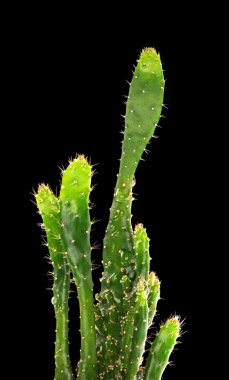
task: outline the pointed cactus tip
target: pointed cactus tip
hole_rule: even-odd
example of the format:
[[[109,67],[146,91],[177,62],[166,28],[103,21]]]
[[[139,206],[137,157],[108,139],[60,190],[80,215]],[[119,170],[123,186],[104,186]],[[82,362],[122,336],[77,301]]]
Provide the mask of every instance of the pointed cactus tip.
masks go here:
[[[160,55],[158,54],[154,48],[147,48],[143,49],[140,55],[139,61],[140,67],[141,70],[146,73],[148,72],[152,74],[155,74],[161,67]]]
[[[48,191],[46,190],[50,191],[50,188],[48,184],[47,184],[42,183],[38,185],[38,193],[41,192]]]
[[[157,336],[152,344],[146,363],[144,378],[144,380],[151,380],[152,378],[155,380],[161,380],[162,375],[166,367],[169,363],[169,358],[175,346],[180,335],[180,321],[179,317],[175,316],[167,320],[164,325],[162,325]]]
[[[149,282],[149,286],[152,286],[154,284],[156,277],[155,273],[154,272],[150,272],[149,275],[149,280],[148,280]]]

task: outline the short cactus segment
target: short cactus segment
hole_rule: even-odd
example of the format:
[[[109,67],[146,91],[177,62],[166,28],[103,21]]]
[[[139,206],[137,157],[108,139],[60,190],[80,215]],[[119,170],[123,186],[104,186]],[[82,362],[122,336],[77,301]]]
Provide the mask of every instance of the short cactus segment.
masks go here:
[[[79,156],[75,160],[71,162],[63,174],[60,196],[60,201],[62,237],[66,251],[66,255],[72,271],[76,284],[80,308],[81,354],[78,369],[78,380],[85,380],[89,379],[96,380],[97,375],[96,364],[96,342],[94,314],[93,295],[93,288],[91,270],[91,258],[90,235],[91,225],[89,211],[89,196],[91,188],[91,180],[92,172],[91,167],[83,156]]]
[[[148,281],[150,265],[149,244],[149,239],[145,230],[142,224],[138,224],[135,228],[134,235],[134,245],[136,261],[136,273],[138,278],[143,277],[147,283]]]
[[[175,318],[169,319],[161,328],[151,347],[149,355],[147,359],[144,375],[144,380],[160,380],[164,371],[164,370],[168,363],[170,355],[176,343],[180,333],[180,324],[179,320],[176,316]]]
[[[91,225],[89,209],[89,197],[91,189],[92,168],[84,156],[78,155],[63,172],[61,189],[59,198],[55,197],[48,186],[40,185],[36,199],[46,232],[49,250],[54,269],[53,300],[57,323],[55,359],[56,365],[55,380],[74,380],[68,353],[68,299],[71,270],[76,285],[80,309],[80,323],[81,343],[80,358],[77,369],[77,380],[160,380],[180,333],[180,323],[177,317],[169,319],[161,328],[152,344],[144,368],[143,357],[148,331],[152,325],[160,295],[160,282],[154,272],[150,272],[149,238],[142,224],[138,224],[133,231],[131,221],[132,193],[135,172],[142,155],[150,139],[153,135],[159,119],[162,107],[164,88],[163,72],[159,56],[153,48],[143,49],[136,66],[131,83],[126,108],[125,127],[120,166],[103,247],[103,270],[101,282],[101,291],[95,295],[96,303],[93,298],[93,288],[90,237]]]
[[[43,222],[47,237],[47,242],[54,271],[53,294],[53,303],[55,311],[56,321],[56,332],[55,355],[55,364],[56,362],[55,377],[56,380],[72,380],[74,379],[70,363],[68,343],[68,302],[70,281],[69,270],[69,266],[66,259],[60,233],[60,213],[59,202],[52,192],[49,187],[42,184],[39,187],[38,192],[35,196],[39,211],[43,220]]]
[[[149,310],[148,319],[148,324],[149,326],[152,324],[154,316],[155,316],[157,308],[157,304],[160,298],[160,282],[154,272],[152,272],[149,274],[148,285],[148,306]]]

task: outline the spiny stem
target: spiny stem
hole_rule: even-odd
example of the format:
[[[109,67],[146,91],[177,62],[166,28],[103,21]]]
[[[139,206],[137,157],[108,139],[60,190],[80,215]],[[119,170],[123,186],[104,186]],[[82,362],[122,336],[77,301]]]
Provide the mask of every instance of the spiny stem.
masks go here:
[[[149,239],[147,235],[146,230],[143,226],[142,224],[139,224],[135,226],[134,237],[134,245],[136,261],[136,272],[138,279],[142,277],[145,279],[147,285],[149,274],[150,261],[149,248]]]
[[[69,269],[60,235],[61,229],[60,224],[60,211],[59,202],[52,192],[49,187],[42,184],[39,187],[38,192],[35,196],[39,211],[43,220],[44,226],[46,232],[49,251],[54,271],[53,294],[53,302],[56,319],[56,332],[55,355],[55,380],[74,380],[69,357],[68,338],[68,303],[70,280]]]
[[[147,297],[145,287],[145,280],[141,279],[138,283],[136,293],[135,314],[134,325],[134,329],[130,355],[127,367],[127,373],[125,379],[128,380],[134,380],[137,373],[138,369],[142,362],[146,339],[147,335],[148,317],[148,312]]]
[[[153,321],[153,319],[156,313],[157,308],[157,304],[160,298],[160,282],[154,272],[152,272],[149,274],[148,285],[148,306],[149,310],[148,319],[148,326],[150,327]]]
[[[169,361],[170,355],[176,343],[179,336],[180,330],[180,324],[179,320],[176,316],[175,318],[169,319],[161,328],[157,336],[151,346],[149,355],[147,359],[144,375],[144,380],[160,380],[165,369]]]
[[[145,148],[154,132],[160,116],[163,101],[164,85],[163,73],[159,56],[154,49],[144,49],[141,54],[131,82],[126,108],[125,129],[120,168],[111,209],[109,221],[104,241],[103,259],[104,269],[102,280],[101,298],[100,305],[104,310],[105,306],[104,294],[108,288],[112,293],[114,301],[112,307],[114,311],[114,316],[111,323],[108,322],[107,333],[111,342],[111,349],[107,351],[103,360],[103,367],[101,370],[104,380],[108,380],[119,377],[119,364],[120,358],[117,358],[117,352],[120,352],[121,341],[122,320],[124,316],[123,301],[123,289],[120,281],[123,275],[127,275],[134,286],[136,276],[135,263],[134,241],[131,220],[132,191],[134,174]]]
[[[91,226],[89,210],[89,197],[91,186],[91,178],[92,174],[91,167],[83,156],[79,156],[75,160],[71,162],[63,174],[60,196],[60,203],[62,227],[62,236],[66,251],[67,258],[73,273],[77,289],[80,308],[80,319],[81,347],[80,360],[78,366],[78,373],[77,375],[79,380],[96,380],[97,376],[97,372],[96,363],[97,359],[96,354],[96,341],[93,296],[93,287],[91,271],[92,271],[91,258],[90,235]]]

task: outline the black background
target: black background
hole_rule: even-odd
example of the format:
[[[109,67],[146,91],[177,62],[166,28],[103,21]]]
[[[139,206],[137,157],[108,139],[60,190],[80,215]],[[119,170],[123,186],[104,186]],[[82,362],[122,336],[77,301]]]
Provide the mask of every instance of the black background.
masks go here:
[[[46,275],[50,268],[46,258],[47,248],[41,245],[40,218],[33,203],[32,191],[41,182],[49,183],[54,191],[58,192],[60,180],[60,167],[66,167],[69,158],[81,152],[91,159],[92,164],[97,164],[93,184],[97,184],[90,198],[95,205],[91,215],[99,220],[92,234],[92,243],[101,245],[108,218],[120,155],[123,121],[121,115],[125,114],[124,96],[128,94],[128,83],[131,79],[133,67],[142,48],[153,45],[160,53],[166,78],[164,116],[160,121],[156,133],[159,139],[153,139],[148,148],[150,153],[144,156],[145,162],[141,162],[137,171],[134,191],[137,199],[133,206],[133,223],[142,222],[147,229],[151,242],[152,267],[162,281],[162,294],[154,331],[159,327],[161,321],[176,313],[184,320],[182,343],[171,357],[175,365],[166,370],[164,379],[177,380],[195,378],[201,339],[196,334],[203,320],[197,305],[204,304],[205,264],[207,254],[204,244],[204,219],[207,206],[204,183],[209,169],[205,149],[205,126],[203,116],[204,101],[202,88],[196,86],[196,79],[204,69],[208,39],[206,29],[199,27],[200,34],[195,34],[196,28],[202,21],[195,13],[192,20],[188,22],[188,16],[178,20],[162,19],[158,24],[147,13],[126,17],[107,9],[107,17],[89,18],[79,10],[72,15],[70,9],[62,14],[61,9],[44,11],[32,9],[28,18],[22,10],[13,29],[11,49],[9,90],[13,106],[9,113],[9,136],[6,142],[10,144],[11,156],[16,157],[13,182],[19,184],[18,203],[20,216],[16,221],[21,248],[16,260],[16,268],[20,278],[21,305],[17,317],[20,336],[19,355],[21,346],[30,370],[26,371],[28,378],[53,380],[54,331],[55,327],[53,309],[51,302],[51,279]],[[76,294],[72,293],[73,298],[70,302],[70,345],[73,364],[78,360],[79,339]],[[98,291],[101,267],[93,272],[95,284]],[[101,249],[93,251],[93,259],[98,263],[101,258]],[[25,361],[21,360],[16,373],[24,372]],[[17,298],[17,288],[12,295]],[[12,355],[17,350],[11,346]]]

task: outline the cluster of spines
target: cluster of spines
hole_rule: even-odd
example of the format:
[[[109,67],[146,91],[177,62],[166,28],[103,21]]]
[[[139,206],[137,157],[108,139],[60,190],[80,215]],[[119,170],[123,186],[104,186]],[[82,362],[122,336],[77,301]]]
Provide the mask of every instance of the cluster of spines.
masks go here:
[[[132,230],[131,220],[132,192],[134,173],[148,142],[154,133],[161,111],[163,99],[164,82],[160,59],[154,49],[145,49],[141,54],[134,72],[126,107],[125,130],[120,167],[103,248],[103,264],[104,268],[100,294],[96,294],[97,304],[93,302],[91,265],[89,198],[92,172],[91,167],[82,155],[71,161],[63,174],[60,197],[56,198],[48,187],[40,186],[36,196],[38,205],[46,230],[51,259],[54,267],[54,304],[57,320],[56,367],[55,380],[73,380],[66,340],[67,314],[59,311],[67,311],[66,293],[68,297],[70,274],[71,269],[76,284],[80,308],[81,354],[77,374],[79,380],[91,379],[118,380],[152,379],[156,380],[160,379],[179,334],[179,320],[175,318],[169,319],[161,329],[151,347],[145,368],[141,367],[148,330],[152,323],[160,296],[160,283],[154,272],[150,272],[149,239],[143,226],[139,224]],[[50,223],[53,213],[49,205],[44,212],[42,204],[47,192],[57,215],[50,230]],[[59,297],[57,290],[61,278],[65,297]],[[56,265],[57,252],[61,264]],[[57,299],[61,299],[60,307],[57,309]],[[58,249],[50,243],[54,239]],[[57,317],[64,314],[64,322]],[[55,234],[51,233],[55,224]]]

